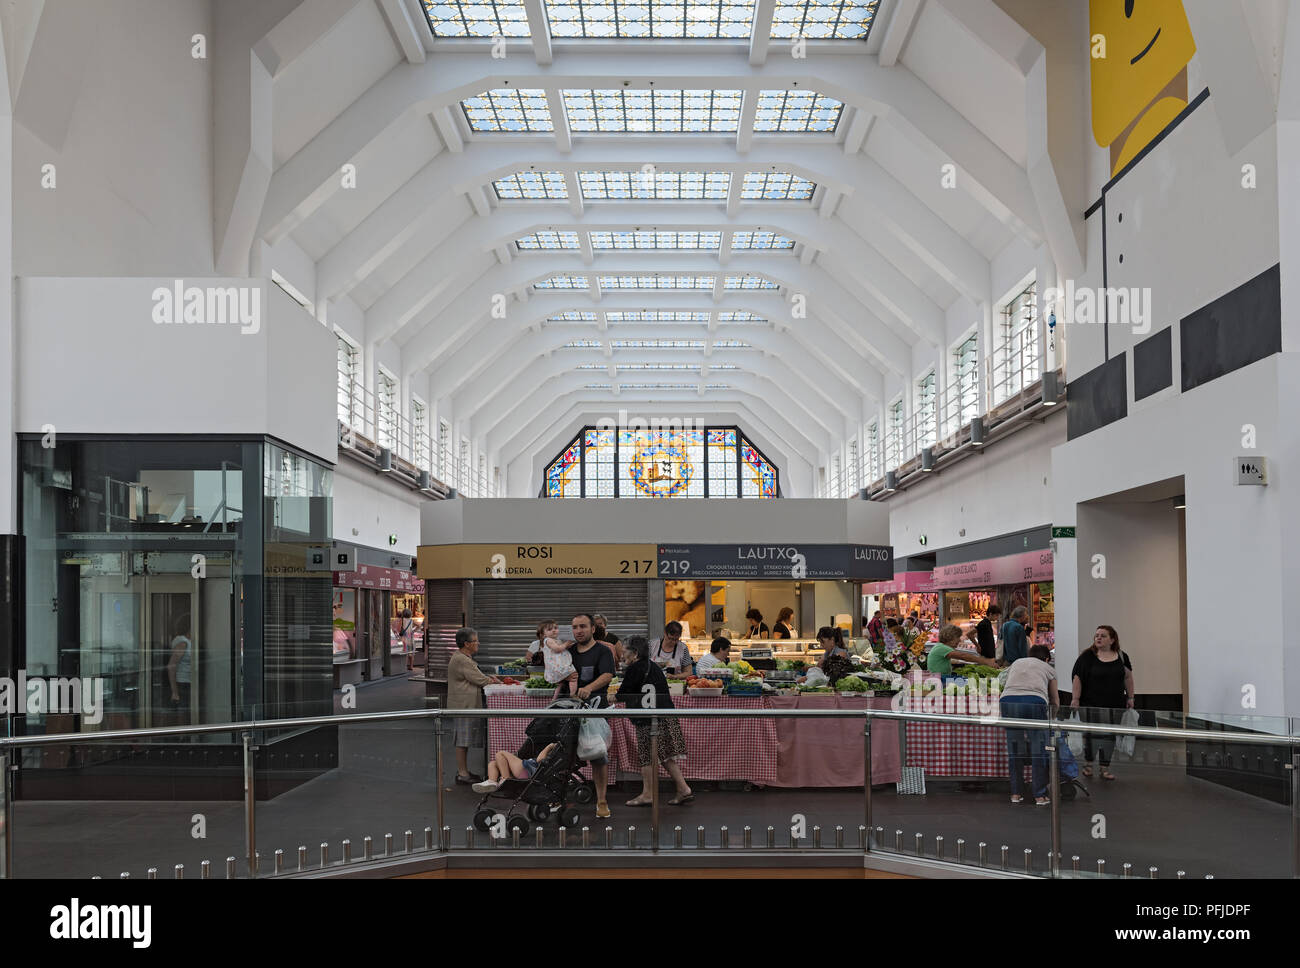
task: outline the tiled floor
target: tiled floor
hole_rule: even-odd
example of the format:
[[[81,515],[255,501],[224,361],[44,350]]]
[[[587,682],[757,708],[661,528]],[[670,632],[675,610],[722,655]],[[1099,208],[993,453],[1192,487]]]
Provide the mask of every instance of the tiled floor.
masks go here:
[[[1133,876],[1146,877],[1152,865],[1166,878],[1181,869],[1190,877],[1290,876],[1290,809],[1185,776],[1182,766],[1158,766],[1140,759],[1117,767],[1118,782],[1090,781],[1091,798],[1061,803],[1062,856],[1080,855],[1082,870],[1095,873],[1098,858],[1106,860],[1106,873],[1116,875],[1130,862]],[[364,836],[374,837],[374,853],[382,853],[385,833],[394,834],[395,849],[402,850],[404,830],[412,829],[417,848],[437,817],[430,723],[349,726],[340,730],[340,768],[256,807],[256,834],[264,872],[271,869],[274,850],[283,849],[286,869],[296,869],[299,845],[306,846],[310,866],[320,864],[320,844],[328,842],[331,861],[342,858],[341,840],[351,838],[353,858],[362,856]],[[244,872],[245,831],[242,804],[78,801],[16,803],[14,874],[19,877],[145,876],[148,867],[159,867],[159,877],[173,877],[173,864],[185,864],[185,877],[197,877],[200,860],[211,860],[213,877],[225,877],[226,858],[234,855],[240,875]],[[987,843],[990,864],[999,865],[1002,844],[1007,846],[1011,866],[1023,870],[1027,847],[1033,869],[1044,870],[1050,845],[1050,809],[1011,805],[999,783],[976,793],[931,782],[927,796],[898,796],[890,786],[873,794],[873,825],[883,826],[888,847],[902,829],[904,850],[915,851],[915,833],[922,833],[925,853],[934,855],[937,836],[943,836],[945,857],[955,857],[958,837],[966,839],[965,860],[975,863],[979,841]],[[788,846],[791,826],[802,818],[810,844],[814,825],[821,826],[823,846],[834,846],[836,824],[844,828],[845,846],[854,847],[865,815],[861,791],[719,790],[698,783],[698,800],[684,808],[662,805],[660,842],[672,850],[675,826],[682,826],[684,849],[695,849],[697,826],[704,826],[707,845],[718,846],[721,826],[729,827],[731,846],[741,845],[743,826],[751,826],[755,846],[766,844],[766,827],[774,826],[778,846]],[[638,846],[649,846],[650,810],[623,805],[636,791],[628,783],[610,795],[613,819],[598,822],[588,807],[582,818],[596,846],[604,846],[606,825],[613,826],[616,849],[626,848],[628,826],[636,825]],[[359,712],[423,707],[423,688],[399,678],[357,690]],[[478,798],[466,787],[449,784],[443,793],[453,847],[461,848]],[[450,746],[445,751],[447,777],[455,770]],[[555,826],[545,828],[546,845],[556,845]],[[486,849],[488,837],[476,834],[477,845]],[[568,843],[581,843],[576,830]]]

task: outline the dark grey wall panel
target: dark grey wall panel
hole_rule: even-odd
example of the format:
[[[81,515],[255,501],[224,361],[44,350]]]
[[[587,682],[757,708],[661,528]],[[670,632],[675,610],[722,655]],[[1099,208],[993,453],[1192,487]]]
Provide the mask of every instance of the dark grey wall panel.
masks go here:
[[[1180,324],[1181,384],[1183,393],[1270,355],[1281,352],[1280,266],[1276,265],[1182,319]]]
[[[1067,439],[1073,440],[1126,416],[1127,412],[1127,395],[1125,357],[1122,353],[1067,384]]]
[[[1172,327],[1166,327],[1133,347],[1134,388],[1134,399],[1140,400],[1172,385]]]
[[[1051,535],[1051,525],[1044,525],[1032,529],[938,550],[935,554],[936,567],[980,559],[1002,557],[1030,551],[1046,550],[1049,546]]]

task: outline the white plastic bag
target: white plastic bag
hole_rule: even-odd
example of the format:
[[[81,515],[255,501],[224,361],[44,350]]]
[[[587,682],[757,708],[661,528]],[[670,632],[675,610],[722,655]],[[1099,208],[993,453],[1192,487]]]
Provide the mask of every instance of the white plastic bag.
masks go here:
[[[1072,754],[1077,758],[1083,756],[1084,746],[1084,735],[1081,731],[1075,730],[1070,730],[1066,732],[1066,738],[1067,744]],[[1072,711],[1066,721],[1067,726],[1070,724],[1077,724],[1081,723],[1080,717],[1077,711]]]
[[[811,687],[821,687],[829,684],[829,680],[821,669],[816,667],[813,667],[807,670],[806,676],[805,685]]]
[[[576,750],[576,755],[579,760],[587,761],[606,758],[611,731],[608,722],[602,718],[589,717],[583,719],[580,729]]]
[[[1135,752],[1136,737],[1130,733],[1116,737],[1115,747],[1116,751],[1132,758]],[[1134,709],[1130,708],[1125,710],[1120,722],[1120,726],[1133,727],[1139,726],[1139,718],[1137,713]]]

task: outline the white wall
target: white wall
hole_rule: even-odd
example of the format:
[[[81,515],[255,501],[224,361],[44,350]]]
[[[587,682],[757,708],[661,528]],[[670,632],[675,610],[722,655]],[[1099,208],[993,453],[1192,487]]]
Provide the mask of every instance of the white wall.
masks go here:
[[[271,434],[332,464],[337,452],[334,379],[335,351],[333,336],[276,286],[253,279],[185,278],[186,286],[261,286],[260,331],[246,334],[236,325],[159,325],[151,319],[154,289],[172,287],[172,278],[38,278],[19,279],[16,408],[16,431],[38,433],[46,423],[65,433]]]
[[[333,532],[335,540],[347,544],[356,544],[376,548],[389,548],[389,534],[397,534],[398,542],[392,549],[394,553],[414,556],[420,541],[421,506],[429,502],[416,493],[392,483],[384,475],[344,458],[335,469],[334,480]]]

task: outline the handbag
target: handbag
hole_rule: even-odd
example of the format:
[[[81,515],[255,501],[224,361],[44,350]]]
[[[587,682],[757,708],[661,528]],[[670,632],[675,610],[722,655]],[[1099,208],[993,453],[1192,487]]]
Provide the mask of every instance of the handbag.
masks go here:
[[[1120,753],[1132,758],[1135,752],[1136,736],[1131,734],[1125,734],[1117,737],[1115,743],[1115,750]],[[1139,718],[1135,709],[1127,708],[1121,718],[1120,725],[1127,727],[1135,727],[1139,725]]]
[[[1084,749],[1084,734],[1078,730],[1067,730],[1066,737],[1067,744],[1072,754],[1076,757],[1082,756]],[[1075,724],[1082,724],[1078,711],[1072,711],[1066,721],[1067,726],[1072,723]]]
[[[580,729],[576,750],[578,760],[588,761],[606,758],[611,731],[608,723],[604,718],[589,717],[583,719]]]

